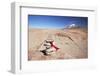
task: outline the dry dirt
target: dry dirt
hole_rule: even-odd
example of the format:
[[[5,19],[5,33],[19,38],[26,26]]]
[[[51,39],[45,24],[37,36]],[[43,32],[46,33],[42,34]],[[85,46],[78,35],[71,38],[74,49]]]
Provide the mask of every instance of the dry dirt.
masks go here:
[[[87,34],[88,34],[87,29],[78,28],[72,29],[53,30],[49,29],[36,29],[30,28],[29,31],[28,50],[28,60],[47,60],[62,59],[77,59],[88,58],[88,45],[87,41],[88,43]],[[53,39],[56,45],[56,46],[60,48],[57,52],[50,54],[52,55],[46,56],[41,52],[39,51],[45,48],[43,45],[44,41],[48,39]]]

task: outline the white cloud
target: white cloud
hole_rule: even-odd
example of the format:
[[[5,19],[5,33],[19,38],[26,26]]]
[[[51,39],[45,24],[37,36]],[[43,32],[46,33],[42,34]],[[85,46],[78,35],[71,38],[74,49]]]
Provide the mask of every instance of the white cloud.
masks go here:
[[[71,26],[70,24],[68,28],[71,28],[76,27],[76,24],[71,24]]]

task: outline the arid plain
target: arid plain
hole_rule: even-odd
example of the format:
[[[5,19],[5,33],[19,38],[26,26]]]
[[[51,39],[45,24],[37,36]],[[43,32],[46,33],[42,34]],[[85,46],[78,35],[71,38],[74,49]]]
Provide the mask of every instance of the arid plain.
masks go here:
[[[29,61],[34,60],[48,60],[63,59],[79,59],[88,58],[88,32],[86,28],[79,28],[63,29],[43,29],[29,28],[28,33],[28,59]],[[60,49],[54,53],[50,54],[52,55],[47,56],[43,55],[43,53],[39,51],[45,48],[43,45],[44,41],[48,39],[53,39],[57,47],[58,46]]]

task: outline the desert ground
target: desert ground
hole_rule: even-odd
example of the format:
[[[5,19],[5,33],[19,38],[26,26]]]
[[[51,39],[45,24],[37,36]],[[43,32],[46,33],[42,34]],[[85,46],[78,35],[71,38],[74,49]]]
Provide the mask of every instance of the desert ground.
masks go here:
[[[29,61],[34,60],[47,60],[62,59],[81,59],[88,58],[88,35],[87,37],[88,32],[86,28],[79,28],[63,29],[41,29],[29,28],[28,35],[29,35],[28,38],[29,36],[28,41],[28,59]],[[46,56],[41,52],[39,51],[45,48],[43,45],[44,41],[48,39],[53,39],[55,43],[60,49],[57,51],[48,56]]]

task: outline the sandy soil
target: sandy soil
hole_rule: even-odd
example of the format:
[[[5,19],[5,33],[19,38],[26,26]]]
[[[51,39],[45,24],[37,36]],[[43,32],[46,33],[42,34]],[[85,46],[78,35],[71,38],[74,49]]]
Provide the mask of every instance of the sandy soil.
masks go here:
[[[28,60],[45,60],[60,59],[77,59],[84,58],[88,58],[88,50],[87,31],[86,29],[79,28],[71,29],[57,30],[39,29],[35,29],[31,28],[33,29],[29,29],[29,39],[28,54]],[[45,48],[43,45],[44,41],[48,39],[52,39],[54,40],[56,45],[60,48],[57,52],[55,52],[48,56],[46,56],[41,52],[39,51]]]

